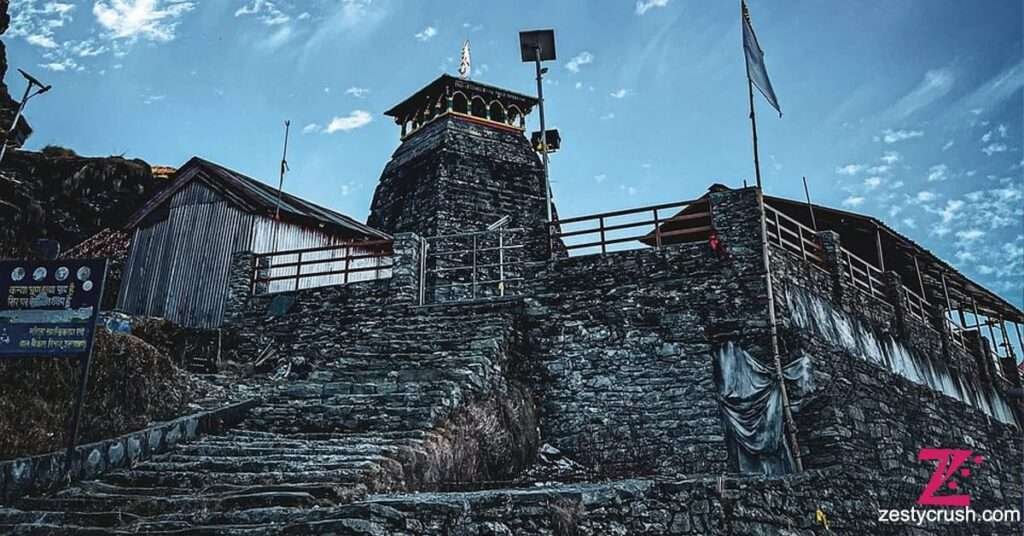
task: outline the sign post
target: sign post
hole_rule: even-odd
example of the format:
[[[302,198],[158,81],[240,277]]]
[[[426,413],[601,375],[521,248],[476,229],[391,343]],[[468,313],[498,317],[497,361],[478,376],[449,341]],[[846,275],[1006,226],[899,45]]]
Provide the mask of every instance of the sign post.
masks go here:
[[[0,359],[15,358],[77,358],[80,367],[78,391],[68,433],[68,448],[65,461],[66,469],[70,469],[73,450],[77,442],[98,315],[102,299],[107,268],[107,259],[70,260],[70,259],[41,261],[31,260],[0,260]]]

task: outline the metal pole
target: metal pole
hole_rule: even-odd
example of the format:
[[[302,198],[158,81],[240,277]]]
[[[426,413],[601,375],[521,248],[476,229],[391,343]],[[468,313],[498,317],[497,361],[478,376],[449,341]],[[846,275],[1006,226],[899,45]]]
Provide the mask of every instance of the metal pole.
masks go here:
[[[549,177],[548,160],[548,149],[546,141],[546,127],[544,109],[543,84],[541,61],[541,52],[540,47],[535,47],[535,54],[536,76],[538,94],[538,101],[539,117],[541,136],[542,158],[544,177],[544,181],[546,209],[546,220],[549,225],[552,221],[551,199],[552,197]]]
[[[11,132],[15,130],[23,111],[29,97],[29,93],[34,85],[30,82],[27,86],[24,93],[11,126],[5,134],[2,147],[0,147],[0,163],[2,163],[5,156],[7,147]]]
[[[65,472],[69,473],[72,467],[72,457],[74,449],[77,444],[81,417],[84,408],[88,376],[95,342],[89,346],[89,352],[79,360],[80,373],[79,380],[79,386],[68,439],[68,445],[65,456]],[[98,296],[102,297],[104,293],[107,270],[109,266],[109,261],[104,261],[102,275],[98,289]],[[95,339],[98,322],[93,322],[93,336]]]
[[[762,183],[759,163],[758,144],[757,140],[756,121],[752,87],[752,82],[748,76],[748,92],[750,112],[749,117],[751,121],[752,130],[753,148],[754,161],[756,178],[756,185],[759,189],[762,188]]]
[[[797,471],[802,472],[803,468],[801,455],[797,438],[797,428],[793,417],[779,353],[779,343],[774,298],[767,239],[767,228],[765,206],[761,189],[757,187],[757,198],[760,211],[761,229],[761,245],[766,281],[771,344],[774,366],[780,390],[786,427],[793,456],[793,461]]]
[[[808,185],[805,177],[806,176],[802,177],[808,209],[809,212],[813,230],[817,233],[818,229],[816,223],[816,219],[814,214],[813,207],[809,193]]]

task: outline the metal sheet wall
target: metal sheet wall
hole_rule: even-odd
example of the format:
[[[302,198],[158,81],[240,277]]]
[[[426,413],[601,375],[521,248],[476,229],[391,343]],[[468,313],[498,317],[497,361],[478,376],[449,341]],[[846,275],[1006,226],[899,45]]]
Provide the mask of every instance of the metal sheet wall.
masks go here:
[[[119,307],[128,313],[162,317],[185,326],[209,328],[219,326],[222,320],[231,256],[234,252],[245,249],[250,242],[252,216],[233,207],[200,182],[194,182],[172,197],[167,219],[136,230],[126,267],[119,299]]]
[[[126,264],[117,306],[127,313],[162,317],[185,326],[209,328],[217,327],[222,323],[231,257],[233,253],[246,250],[259,253],[342,244],[348,239],[324,231],[283,222],[276,224],[272,218],[250,214],[237,209],[201,182],[195,181],[170,198],[167,218],[136,230]],[[341,276],[303,279],[302,288],[341,283]],[[375,278],[375,272],[367,271],[349,281]],[[294,282],[281,281],[274,290],[292,289]],[[332,262],[315,267],[317,271],[332,269]],[[357,262],[368,263],[374,260],[365,259]]]
[[[282,222],[276,231],[277,235],[275,248],[275,220],[256,216],[253,225],[253,251],[258,254],[332,245],[343,245],[352,239],[334,235],[315,229],[308,228]],[[381,266],[381,271],[371,270],[353,273],[348,276],[347,282],[363,281],[392,276],[388,259],[357,259],[349,263],[349,269]],[[324,260],[362,254],[370,252],[360,248],[339,248],[334,250],[303,254],[303,261]],[[299,289],[345,284],[344,275],[334,275],[302,278],[299,282]],[[343,259],[336,262],[320,263],[302,268],[303,273],[310,273],[343,270],[346,266]],[[280,280],[269,283],[268,293],[295,290],[295,280]],[[267,274],[272,277],[295,275],[295,267],[270,270]],[[293,263],[298,260],[297,255],[284,255],[273,258],[275,264]]]

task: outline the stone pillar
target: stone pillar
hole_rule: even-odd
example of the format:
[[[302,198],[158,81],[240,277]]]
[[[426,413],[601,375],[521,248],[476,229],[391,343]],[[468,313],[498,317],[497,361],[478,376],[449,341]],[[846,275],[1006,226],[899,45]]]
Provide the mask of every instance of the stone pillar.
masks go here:
[[[394,236],[392,274],[389,290],[388,303],[400,303],[416,305],[420,304],[421,276],[421,264],[423,249],[423,242],[420,236],[414,233],[399,233]]]
[[[894,317],[894,332],[899,334],[901,338],[906,338],[908,334],[907,329],[907,318],[909,306],[908,298],[903,288],[902,279],[898,272],[890,270],[883,273],[883,281],[885,285],[884,292],[886,296],[886,301],[893,307]]]
[[[231,324],[241,319],[247,309],[249,300],[252,294],[252,282],[256,256],[252,251],[235,252],[231,258],[228,276],[228,285],[224,311],[223,324]]]
[[[831,280],[833,295],[833,299],[839,304],[844,305],[848,302],[847,297],[849,293],[844,272],[847,269],[843,260],[841,253],[840,235],[834,231],[819,231],[816,235],[819,242],[822,246],[824,265],[831,275]]]
[[[763,273],[763,262],[761,218],[756,189],[752,187],[742,189],[713,191],[708,194],[712,224],[719,239],[726,249],[731,260],[751,263],[750,268]]]

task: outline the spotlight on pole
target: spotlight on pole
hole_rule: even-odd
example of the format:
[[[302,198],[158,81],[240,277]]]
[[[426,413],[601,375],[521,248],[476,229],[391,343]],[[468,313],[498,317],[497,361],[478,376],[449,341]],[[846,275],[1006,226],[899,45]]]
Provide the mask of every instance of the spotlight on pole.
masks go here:
[[[541,67],[541,61],[551,61],[556,59],[554,30],[549,29],[524,31],[519,33],[522,62],[534,62],[536,67],[536,76],[538,96],[540,131],[547,133],[545,126],[543,87],[543,75],[547,70]],[[551,191],[548,167],[548,140],[550,133],[543,136],[537,135],[540,139],[545,186],[547,223],[552,221],[551,198]]]
[[[10,128],[5,132],[2,147],[0,147],[0,164],[3,161],[11,135],[15,130],[28,101],[33,97],[48,92],[53,86],[44,84],[34,77],[21,69],[17,71],[25,78],[28,83],[23,96],[20,102],[15,116]],[[33,88],[38,88],[33,92]]]

